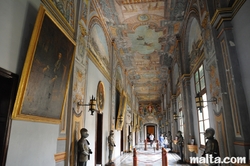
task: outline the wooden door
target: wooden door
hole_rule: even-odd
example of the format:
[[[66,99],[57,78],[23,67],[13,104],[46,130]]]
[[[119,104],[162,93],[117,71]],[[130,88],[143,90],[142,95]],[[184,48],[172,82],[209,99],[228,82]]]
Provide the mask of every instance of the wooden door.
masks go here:
[[[156,139],[155,130],[155,126],[153,126],[149,125],[148,127],[147,125],[147,141],[150,142],[149,137],[150,134],[153,134]]]

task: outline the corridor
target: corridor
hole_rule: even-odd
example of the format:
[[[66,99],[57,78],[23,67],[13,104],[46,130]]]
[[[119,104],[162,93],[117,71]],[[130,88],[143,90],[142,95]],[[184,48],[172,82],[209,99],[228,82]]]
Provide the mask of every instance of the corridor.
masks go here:
[[[146,152],[143,148],[143,144],[141,147],[141,145],[137,147],[136,146],[137,152],[137,160],[138,166],[162,166],[162,151],[160,147],[159,150],[154,151],[152,147],[148,146],[148,148]],[[125,153],[122,155],[114,161],[115,165],[118,166],[133,166],[133,153]],[[176,153],[167,153],[168,162],[168,166],[186,166],[189,164],[177,164],[177,161],[181,159],[180,158]],[[169,149],[166,150],[169,151]]]

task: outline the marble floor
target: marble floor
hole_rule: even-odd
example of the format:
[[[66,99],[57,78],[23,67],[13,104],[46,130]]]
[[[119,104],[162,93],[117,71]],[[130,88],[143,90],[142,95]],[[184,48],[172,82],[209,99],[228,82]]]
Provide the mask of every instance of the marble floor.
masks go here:
[[[161,149],[154,151],[152,147],[148,147],[148,150],[146,151],[145,152],[143,148],[137,148],[137,165],[140,166],[162,166],[162,151]],[[124,153],[124,154],[115,160],[114,159],[115,166],[133,166],[133,153]],[[168,166],[188,166],[188,164],[177,164],[177,161],[181,159],[180,158],[176,153],[167,153],[168,162]],[[166,150],[169,151],[169,149]]]

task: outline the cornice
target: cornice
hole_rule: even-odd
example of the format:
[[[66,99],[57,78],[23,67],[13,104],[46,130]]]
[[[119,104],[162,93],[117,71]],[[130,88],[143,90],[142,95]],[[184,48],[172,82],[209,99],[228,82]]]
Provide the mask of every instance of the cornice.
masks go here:
[[[76,34],[74,27],[72,27],[63,15],[54,4],[51,0],[41,0],[41,1],[49,12],[53,15],[60,24],[66,31],[72,39],[74,39],[75,42],[75,32]]]
[[[215,12],[213,18],[212,16],[211,22],[210,22],[213,27],[217,30],[220,28],[221,24],[225,21],[231,21],[237,13],[241,7],[242,7],[246,0],[236,0],[232,6],[232,7],[217,9]]]
[[[190,74],[183,74],[180,79],[182,80],[182,81],[186,79],[190,79]]]

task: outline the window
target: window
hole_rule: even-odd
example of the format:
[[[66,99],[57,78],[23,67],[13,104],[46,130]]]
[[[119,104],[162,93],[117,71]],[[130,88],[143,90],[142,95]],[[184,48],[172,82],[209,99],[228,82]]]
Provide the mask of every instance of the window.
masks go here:
[[[182,102],[181,95],[181,94],[180,94],[177,99],[178,101],[178,105],[179,113],[178,117],[179,115],[179,129],[182,133],[184,135],[183,119]]]
[[[180,128],[179,129],[182,133],[184,136],[184,132],[183,121],[183,114],[181,110],[179,113],[179,118],[180,116],[179,121],[179,126]]]
[[[202,95],[203,106],[204,106],[202,110],[203,111],[201,111],[197,109],[198,117],[199,130],[200,142],[201,145],[205,146],[205,140],[204,133],[206,129],[210,127],[209,117],[207,105],[207,101],[206,88],[205,83],[204,68],[202,64],[197,71],[196,70],[194,78],[195,80],[195,84],[196,94],[200,93],[201,97]]]

